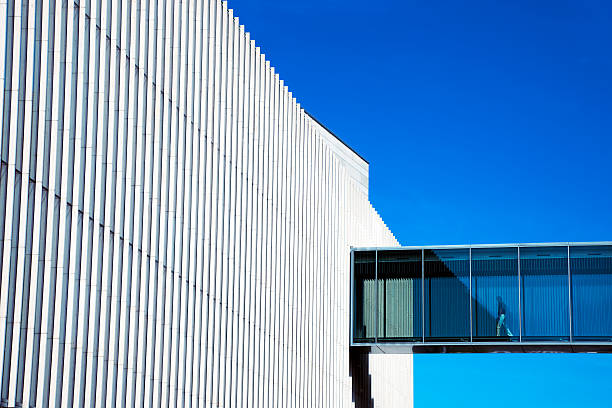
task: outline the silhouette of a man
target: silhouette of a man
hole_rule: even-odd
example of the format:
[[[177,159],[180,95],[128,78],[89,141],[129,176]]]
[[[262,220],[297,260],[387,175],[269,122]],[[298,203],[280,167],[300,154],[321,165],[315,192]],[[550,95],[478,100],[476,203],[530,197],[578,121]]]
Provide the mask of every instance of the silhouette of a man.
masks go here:
[[[505,322],[506,316],[506,306],[503,302],[501,296],[497,296],[498,310],[497,314],[497,318],[496,335],[499,337],[501,334],[502,326],[505,330],[505,334],[511,337],[513,335],[507,326]]]

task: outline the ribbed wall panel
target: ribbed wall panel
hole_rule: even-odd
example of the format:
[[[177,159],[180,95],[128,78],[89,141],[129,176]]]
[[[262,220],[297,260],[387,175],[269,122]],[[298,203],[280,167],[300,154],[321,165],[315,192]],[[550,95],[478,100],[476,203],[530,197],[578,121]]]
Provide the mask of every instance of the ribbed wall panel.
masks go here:
[[[1,406],[196,407],[351,406],[353,389],[349,369],[349,246],[390,246],[398,243],[367,200],[367,164],[305,113],[227,5],[216,0],[62,1],[0,1],[0,67],[2,128],[0,186],[0,334]],[[406,404],[412,401],[412,362],[373,357],[370,373],[381,402]]]

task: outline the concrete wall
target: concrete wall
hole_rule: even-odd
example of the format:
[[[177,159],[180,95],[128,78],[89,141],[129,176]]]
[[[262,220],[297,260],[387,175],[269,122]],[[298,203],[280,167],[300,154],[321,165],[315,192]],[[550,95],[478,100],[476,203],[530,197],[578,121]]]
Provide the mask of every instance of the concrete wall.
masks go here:
[[[396,245],[396,240],[369,203],[367,195],[367,164],[305,113],[225,3],[210,1],[25,0],[0,2],[0,81],[5,89],[0,95],[2,120],[0,191],[0,354],[1,406],[219,406],[306,407],[351,406],[354,392],[349,361],[349,246]],[[389,404],[412,405],[411,360],[401,363],[376,358],[369,370],[374,401],[379,391]],[[406,378],[406,387],[394,386],[400,372]]]

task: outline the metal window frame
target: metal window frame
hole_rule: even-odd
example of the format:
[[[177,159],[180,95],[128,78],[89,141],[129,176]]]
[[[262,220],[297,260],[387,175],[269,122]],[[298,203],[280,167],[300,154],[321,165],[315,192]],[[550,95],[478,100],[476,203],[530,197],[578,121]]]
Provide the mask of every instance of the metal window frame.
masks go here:
[[[354,251],[351,246],[350,257],[350,293],[351,294],[349,302],[350,304],[350,320],[349,325],[350,323],[349,336],[349,343],[352,347],[354,344],[354,320],[356,316],[355,311],[355,306],[354,302],[355,298],[355,291],[354,268]]]
[[[421,261],[422,271],[421,269],[422,275],[421,274],[422,282],[421,286],[422,292],[422,308],[421,313],[422,319],[422,342],[425,343],[425,299],[424,294],[425,296],[424,287],[424,248],[421,248]]]
[[[567,245],[567,259],[568,281],[568,297],[569,329],[569,340],[571,344],[573,341],[573,321],[572,298],[572,287],[571,270],[570,245]]]
[[[382,247],[356,247],[352,250],[365,251],[389,251],[412,250],[439,249],[464,249],[471,248],[475,249],[486,248],[498,248],[521,247],[534,247],[553,246],[564,247],[569,246],[573,247],[586,246],[612,246],[612,241],[596,241],[592,242],[554,242],[532,243],[515,243],[493,244],[479,244],[457,245],[432,245],[410,246]]]
[[[379,318],[379,297],[378,274],[378,250],[376,250],[375,253],[375,305],[375,321],[374,340],[374,344],[378,345],[378,340]]]
[[[470,329],[470,343],[474,342],[473,341],[473,304],[472,281],[472,248],[469,248],[469,303],[469,307]]]
[[[522,286],[521,277],[521,260],[520,245],[517,249],[518,279],[518,294],[519,328],[519,342],[522,342],[522,299],[521,284]]]

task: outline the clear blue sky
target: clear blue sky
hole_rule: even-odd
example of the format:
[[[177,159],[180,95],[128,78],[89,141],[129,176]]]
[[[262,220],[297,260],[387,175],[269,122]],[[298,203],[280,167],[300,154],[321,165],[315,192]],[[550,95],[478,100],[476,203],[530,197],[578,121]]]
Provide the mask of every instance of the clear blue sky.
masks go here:
[[[370,162],[370,199],[403,245],[436,244],[612,240],[612,4],[609,0],[503,1],[396,1],[376,2],[361,0],[229,0],[231,6],[303,106]],[[415,357],[415,407],[489,407],[612,407],[612,357],[604,355],[419,355]]]

